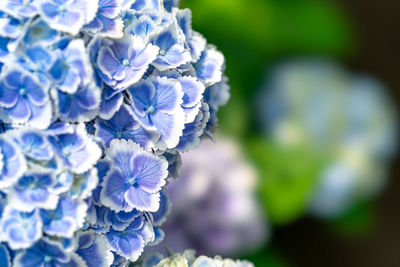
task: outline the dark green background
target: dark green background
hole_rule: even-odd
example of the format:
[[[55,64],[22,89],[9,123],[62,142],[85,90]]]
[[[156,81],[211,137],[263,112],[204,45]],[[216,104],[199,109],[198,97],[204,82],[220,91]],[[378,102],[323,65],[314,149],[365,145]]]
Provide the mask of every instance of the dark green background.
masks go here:
[[[259,266],[400,266],[400,182],[398,178],[398,159],[394,162],[389,183],[385,192],[372,203],[360,203],[343,216],[331,221],[318,220],[304,216],[304,196],[315,181],[310,178],[325,162],[303,148],[283,151],[269,144],[261,135],[255,115],[254,100],[260,87],[267,78],[266,72],[275,64],[283,60],[300,57],[316,57],[333,58],[352,71],[371,74],[384,81],[397,106],[399,98],[400,78],[399,66],[400,56],[398,49],[400,45],[400,2],[393,0],[351,0],[335,1],[313,0],[183,0],[180,7],[189,7],[193,14],[193,28],[201,33],[224,53],[227,61],[227,74],[230,80],[232,98],[220,112],[220,129],[224,134],[236,138],[243,146],[248,156],[258,168],[261,174],[260,199],[266,206],[273,224],[272,236],[268,244],[256,254],[243,256],[252,260]],[[282,180],[272,179],[277,176],[286,178]],[[302,154],[301,160],[296,156]],[[301,177],[300,181],[293,176]]]

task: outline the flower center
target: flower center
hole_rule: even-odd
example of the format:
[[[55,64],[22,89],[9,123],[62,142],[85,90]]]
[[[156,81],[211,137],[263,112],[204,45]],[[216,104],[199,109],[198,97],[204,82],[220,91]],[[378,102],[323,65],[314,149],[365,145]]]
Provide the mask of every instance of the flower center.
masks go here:
[[[126,67],[130,65],[130,61],[128,59],[124,59],[122,62],[122,64]]]
[[[115,133],[117,138],[121,138],[122,136],[122,132],[120,131],[118,131]]]
[[[20,88],[19,91],[19,93],[21,96],[25,96],[27,94],[27,90],[24,88]]]
[[[34,27],[32,31],[33,35],[37,35],[35,36],[41,35],[42,31],[42,28],[40,27]]]
[[[29,0],[24,0],[23,3],[24,6],[28,6],[29,5],[31,1]]]
[[[155,108],[152,104],[151,106],[147,107],[145,111],[146,114],[150,114],[154,112],[155,110]]]
[[[130,178],[128,181],[128,182],[131,186],[135,187],[139,186],[137,184],[136,177],[132,177],[134,178]]]
[[[52,257],[48,255],[47,254],[44,258],[45,263],[46,262],[50,262],[52,259]]]
[[[62,154],[67,157],[71,155],[71,152],[69,147],[64,147],[62,150]]]
[[[63,12],[67,11],[67,9],[65,5],[60,5],[58,9],[60,11],[58,12]]]

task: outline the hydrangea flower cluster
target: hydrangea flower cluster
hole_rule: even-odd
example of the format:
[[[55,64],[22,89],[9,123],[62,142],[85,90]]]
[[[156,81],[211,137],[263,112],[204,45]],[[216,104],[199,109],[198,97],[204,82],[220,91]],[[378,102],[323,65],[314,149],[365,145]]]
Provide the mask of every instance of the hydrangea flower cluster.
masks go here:
[[[163,190],[168,178],[177,175],[180,165],[180,152],[195,149],[203,135],[210,135],[216,124],[216,110],[226,101],[221,99],[228,94],[227,79],[223,77],[224,57],[199,34],[191,29],[191,11],[176,8],[177,1],[145,0],[1,0],[0,6],[0,266],[124,266],[137,260],[145,246],[159,242],[163,235],[159,227],[164,220],[167,197]]]
[[[183,252],[186,248],[195,249],[200,255],[212,256],[216,254],[226,257],[235,256],[256,250],[267,239],[267,224],[263,211],[254,195],[257,184],[257,176],[256,171],[252,165],[244,159],[243,153],[235,142],[218,134],[216,143],[204,140],[197,149],[182,155],[183,165],[180,177],[168,183],[166,190],[172,207],[162,228],[165,233],[165,237],[158,246],[148,247],[146,251],[157,251],[167,256],[166,248],[176,252]]]
[[[206,256],[202,256],[196,257],[194,250],[187,250],[180,254],[175,254],[167,258],[163,258],[161,254],[156,253],[148,255],[144,260],[140,266],[143,267],[154,267],[152,266],[161,267],[217,267],[221,266],[226,267],[254,267],[253,263],[246,261],[235,260],[229,259],[224,259],[219,256],[212,258]]]
[[[333,217],[341,215],[353,205],[378,193],[384,184],[387,166],[395,151],[397,140],[397,116],[392,104],[380,82],[370,76],[350,74],[334,63],[322,60],[304,60],[286,63],[275,69],[264,96],[260,98],[262,103],[262,120],[266,130],[274,142],[288,146],[303,146],[325,158],[327,162],[318,178],[318,182],[309,200],[310,212],[315,215],[323,217]]]

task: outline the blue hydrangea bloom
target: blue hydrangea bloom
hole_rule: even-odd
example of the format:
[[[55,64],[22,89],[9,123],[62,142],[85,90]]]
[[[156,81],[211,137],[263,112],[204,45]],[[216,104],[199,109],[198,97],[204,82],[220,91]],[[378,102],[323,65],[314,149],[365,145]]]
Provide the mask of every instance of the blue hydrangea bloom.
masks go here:
[[[66,266],[73,267],[86,266],[84,261],[80,257],[74,253],[69,253],[65,252],[60,244],[54,241],[51,241],[47,239],[43,239],[30,248],[20,253],[15,257],[14,262],[14,266],[18,267],[33,266],[49,266],[53,267],[60,266]]]
[[[183,76],[177,71],[172,71],[160,72],[156,70],[152,73],[155,75],[171,78],[178,80],[181,85],[183,93],[182,101],[183,99],[182,105],[181,105],[185,113],[185,123],[189,123],[193,122],[198,113],[200,108],[202,104],[203,96],[204,90],[205,92],[205,87],[203,83],[197,80],[197,78],[192,76]]]
[[[97,234],[92,231],[85,231],[79,233],[77,238],[78,246],[76,253],[84,260],[88,267],[108,267],[112,264],[114,260],[114,256],[110,250],[109,245],[105,238],[101,235]]]
[[[35,4],[36,0],[5,0],[0,2],[0,10],[19,18],[28,18],[33,16],[37,14],[37,9]]]
[[[13,139],[18,145],[27,158],[33,161],[46,161],[51,159],[54,154],[47,139],[45,135],[39,131],[31,129],[26,129],[22,130],[16,130],[12,132],[9,132],[12,136]]]
[[[53,174],[48,172],[32,171],[24,174],[12,188],[8,195],[8,200],[13,204],[13,208],[23,211],[32,211],[37,208],[50,209],[56,208],[58,200],[58,195],[51,192],[52,187],[56,184],[56,180]]]
[[[8,249],[5,245],[1,244],[0,245],[0,266],[7,267],[11,267],[11,258],[10,253]]]
[[[140,37],[146,42],[148,42],[152,36],[156,34],[172,23],[172,17],[167,13],[161,12],[161,13],[153,9],[145,9],[139,12],[127,12],[124,17],[125,26],[124,31],[125,33]]]
[[[179,4],[179,0],[164,0],[163,3],[165,9],[169,12],[173,11],[172,10],[172,8],[177,7]]]
[[[203,103],[200,109],[193,122],[185,124],[185,127],[181,136],[178,144],[175,148],[175,150],[181,151],[185,152],[193,149],[200,144],[200,138],[204,133],[210,119],[210,113],[209,106],[207,103]]]
[[[116,92],[109,87],[105,85],[101,98],[101,102],[99,110],[99,117],[106,120],[110,119],[120,108],[122,104],[124,99],[124,95],[120,92]]]
[[[135,0],[131,6],[131,9],[133,9],[137,11],[139,11],[146,8],[156,10],[160,10],[162,6],[161,5],[161,1],[159,0]]]
[[[25,212],[16,210],[8,206],[4,211],[1,218],[0,223],[0,229],[2,233],[1,238],[5,240],[12,249],[16,249],[27,248],[42,237],[42,220],[40,219],[39,210],[34,210],[30,212]]]
[[[39,44],[44,45],[51,44],[56,41],[56,39],[59,35],[59,33],[55,30],[51,28],[42,20],[37,20],[29,27],[24,35],[23,40],[24,44],[29,46]]]
[[[125,266],[139,257],[145,246],[157,244],[164,236],[160,227],[169,208],[167,197],[162,190],[168,177],[176,177],[181,166],[180,153],[195,147],[204,133],[209,134],[209,115],[215,121],[216,108],[211,109],[211,103],[215,100],[209,92],[213,85],[214,91],[223,87],[214,86],[218,75],[224,68],[222,61],[207,48],[205,39],[191,28],[191,14],[189,10],[180,11],[175,0],[0,0],[0,243],[0,265],[25,266]]]
[[[39,2],[38,7],[40,14],[45,21],[54,29],[64,32],[69,33],[74,35],[78,33],[84,24],[92,21],[96,14],[98,6],[98,0],[85,1],[87,0],[43,0]]]
[[[89,121],[96,117],[99,111],[100,102],[101,98],[100,94],[101,94],[100,90],[94,83],[90,83],[86,85],[82,85],[78,86],[77,91],[71,94],[62,92],[61,90],[57,90],[57,95],[53,98],[57,99],[58,113],[59,118],[63,121],[74,122],[84,122]]]
[[[148,149],[152,147],[154,143],[156,143],[160,135],[154,132],[145,131],[135,119],[128,109],[124,103],[120,109],[110,120],[96,119],[95,129],[96,127],[95,135],[102,139],[107,147],[113,139],[120,139],[131,140],[140,145],[145,149]]]
[[[80,84],[86,84],[90,81],[91,77],[92,70],[87,53],[86,52],[84,42],[81,40],[72,40],[65,49],[61,51],[56,51],[60,54],[58,58],[50,69],[49,72],[54,81],[58,89],[63,92],[72,94],[76,92]]]
[[[192,29],[192,13],[188,8],[183,10],[175,10],[175,16],[177,21],[185,36],[187,44],[189,46],[192,59],[192,63],[198,61],[202,53],[206,47],[206,39],[200,34]],[[169,0],[169,2],[173,2],[175,0]],[[166,1],[164,1],[164,5],[167,5]]]
[[[82,173],[86,171],[94,165],[101,156],[101,152],[100,148],[88,135],[83,124],[80,124],[74,127],[70,125],[71,131],[57,135],[49,136],[49,140],[53,147],[55,153],[64,163],[67,166],[74,172],[78,173]]]
[[[18,124],[24,124],[42,129],[47,127],[50,123],[51,117],[51,105],[47,88],[41,84],[33,74],[19,69],[13,69],[2,75],[0,82],[0,106],[4,112],[0,112],[0,117],[3,121]]]
[[[17,145],[10,139],[4,136],[0,136],[0,168],[1,172],[0,175],[0,189],[8,187],[15,183],[18,179],[18,178],[22,176],[25,171],[27,167],[25,158]]]
[[[158,69],[162,71],[175,68],[184,64],[191,61],[191,56],[189,51],[185,47],[184,41],[184,37],[180,33],[175,24],[171,24],[160,33],[153,37],[151,41],[152,43],[160,48],[159,54],[152,64]]]
[[[167,148],[172,148],[177,145],[183,129],[185,120],[185,114],[181,106],[183,102],[183,93],[181,84],[176,79],[169,79],[165,77],[155,77],[150,79],[141,81],[128,89],[127,92],[132,102],[132,113],[134,116],[143,127],[149,130],[155,130],[159,132],[161,136],[160,140],[165,143]]]
[[[123,23],[122,18],[118,16],[122,10],[122,1],[118,0],[99,0],[98,4],[98,8],[96,16],[89,24],[85,25],[84,29],[95,33],[99,33],[105,37],[118,38],[122,38],[123,34]]]
[[[73,174],[73,183],[72,183],[68,193],[72,198],[76,198],[78,197],[81,199],[85,199],[91,196],[92,195],[92,191],[97,187],[99,179],[98,180],[97,169],[95,168],[91,168],[90,170],[85,172],[81,174]]]
[[[153,225],[156,226],[161,226],[166,219],[166,217],[170,211],[172,207],[172,204],[168,197],[168,196],[165,190],[161,190],[160,193],[160,205],[159,209],[155,212],[151,213],[153,221]]]
[[[85,217],[85,213],[87,209],[86,203],[80,200],[76,199],[72,199],[69,197],[64,197],[59,200],[56,209],[52,210],[41,210],[40,214],[43,221],[43,229],[46,234],[69,238],[73,236],[74,232],[82,227],[84,222]]]
[[[139,210],[152,211],[157,211],[159,207],[159,192],[161,188],[165,183],[165,179],[167,176],[167,161],[150,153],[143,150],[136,144],[131,141],[116,140],[111,143],[106,155],[113,163],[113,168],[107,174],[103,181],[100,197],[102,203],[115,211],[130,211],[135,208]]]
[[[103,81],[115,90],[123,90],[140,80],[147,69],[150,63],[154,60],[157,55],[159,50],[158,47],[150,44],[146,45],[139,37],[125,36],[125,38],[110,40],[107,45],[102,46],[98,52],[97,62],[97,66],[101,74]]]
[[[208,85],[211,85],[221,81],[222,77],[222,73],[224,66],[224,58],[222,54],[213,47],[208,47],[201,55],[200,59],[194,64],[196,71],[196,75],[198,79]]]
[[[18,19],[0,10],[0,36],[12,39],[17,39],[21,36],[22,32],[21,33],[21,28],[23,28],[25,20],[21,19]]]
[[[143,250],[146,243],[151,242],[154,238],[154,234],[150,223],[146,221],[143,216],[138,217],[131,223],[122,231],[116,231],[112,229],[105,235],[111,247],[111,250],[122,256],[127,259],[132,261],[136,261],[139,257]]]

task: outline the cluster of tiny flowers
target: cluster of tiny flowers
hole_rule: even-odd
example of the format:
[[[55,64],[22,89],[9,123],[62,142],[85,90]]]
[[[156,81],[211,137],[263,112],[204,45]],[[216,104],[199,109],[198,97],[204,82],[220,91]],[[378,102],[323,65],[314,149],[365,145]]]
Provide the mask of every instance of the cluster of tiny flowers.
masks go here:
[[[163,258],[161,254],[156,253],[147,255],[146,256],[141,265],[137,265],[140,267],[154,267],[152,266],[161,267],[255,267],[251,262],[228,259],[224,259],[218,256],[212,258],[204,256],[200,256],[196,258],[194,250],[187,250],[180,254],[175,254],[167,258]]]
[[[319,174],[318,180],[309,200],[309,209],[312,214],[321,217],[333,217],[341,215],[358,202],[369,198],[380,191],[385,181],[388,164],[393,156],[396,149],[397,137],[397,116],[393,106],[381,82],[370,76],[352,74],[333,62],[322,60],[298,60],[283,64],[276,68],[261,100],[262,121],[272,141],[289,146],[302,146],[318,155],[326,161]]]
[[[193,149],[199,144],[201,136],[210,135],[216,124],[216,112],[229,96],[224,70],[224,57],[199,34],[191,29],[191,11],[176,8],[177,1],[140,0],[0,0],[0,9],[0,189],[0,266],[124,266],[137,260],[145,246],[155,244],[163,238],[163,233],[159,228],[167,212],[167,196],[163,190],[168,178],[177,175],[181,164],[179,153]]]

